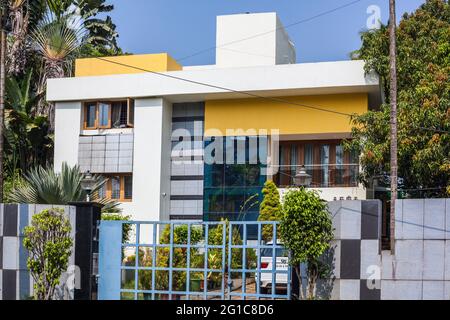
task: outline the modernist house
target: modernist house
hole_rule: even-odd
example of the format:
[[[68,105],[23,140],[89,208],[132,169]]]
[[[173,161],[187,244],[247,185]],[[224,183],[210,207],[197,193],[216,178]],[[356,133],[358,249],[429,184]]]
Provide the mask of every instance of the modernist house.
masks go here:
[[[267,179],[273,179],[282,190],[295,185],[295,176],[301,169],[311,176],[309,187],[319,189],[325,200],[348,198],[366,199],[366,191],[356,180],[359,168],[358,157],[342,149],[342,140],[350,137],[351,128],[349,115],[362,113],[379,105],[381,96],[378,77],[364,72],[363,61],[346,61],[296,64],[296,48],[275,13],[224,15],[217,17],[216,65],[183,66],[166,53],[76,60],[75,77],[48,80],[47,100],[56,103],[55,170],[60,169],[63,162],[73,165],[78,164],[82,170],[103,175],[109,179],[101,193],[122,203],[123,210],[137,220],[214,220],[222,218],[256,220],[263,185]]]

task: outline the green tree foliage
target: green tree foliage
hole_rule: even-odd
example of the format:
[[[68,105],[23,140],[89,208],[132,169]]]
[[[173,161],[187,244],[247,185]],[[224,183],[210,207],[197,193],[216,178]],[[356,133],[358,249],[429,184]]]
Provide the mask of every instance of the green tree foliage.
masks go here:
[[[73,73],[74,59],[81,57],[101,56],[123,54],[117,44],[117,36],[116,27],[108,15],[114,8],[107,0],[0,0],[0,7],[6,11],[4,23],[8,32],[6,60],[7,64],[5,118],[4,138],[5,142],[5,158],[3,170],[5,171],[5,183],[8,190],[14,189],[31,168],[52,163],[53,151],[54,105],[45,102],[46,78],[69,76]]]
[[[291,252],[290,264],[294,267],[300,282],[299,291],[299,298],[315,299],[316,294],[316,283],[322,272],[324,267],[320,259],[325,252],[330,248],[330,243],[333,238],[333,232],[331,215],[328,211],[326,202],[321,199],[317,191],[314,190],[310,191],[303,188],[297,190],[292,190],[288,192],[284,199],[283,206],[283,216],[280,229],[282,242]],[[305,295],[302,283],[301,264],[306,264],[308,282]]]
[[[265,184],[262,192],[264,196],[263,200],[260,207],[260,213],[257,221],[280,221],[282,217],[282,209],[280,201],[280,197],[279,192],[277,187],[273,181],[268,180]],[[262,236],[263,240],[267,242],[273,239],[273,226],[269,225],[264,225],[262,231]]]
[[[49,125],[47,117],[38,115],[33,111],[33,107],[41,97],[32,89],[32,80],[33,70],[29,69],[22,79],[11,76],[6,79],[7,108],[5,112],[5,168],[8,176],[13,176],[17,168],[22,172],[26,172],[29,168],[46,164],[47,160],[53,152],[53,140],[49,130]]]
[[[61,276],[67,269],[69,260],[72,250],[73,241],[70,235],[71,231],[70,221],[65,217],[63,209],[48,209],[34,215],[30,226],[25,227],[24,231],[25,237],[23,241],[24,247],[29,251],[29,257],[27,261],[27,265],[34,281],[34,298],[37,300],[52,300]]]
[[[66,205],[71,202],[81,202],[86,201],[87,195],[81,184],[84,175],[80,171],[78,166],[70,167],[64,162],[60,173],[56,173],[52,167],[37,167],[31,170],[25,175],[24,180],[19,186],[11,190],[7,197],[10,202],[19,203],[49,204],[60,205]],[[92,200],[100,203],[104,205],[103,212],[119,212],[118,203],[110,199],[98,199],[97,192],[100,187],[105,183],[105,179],[100,176],[95,176],[96,184],[92,192]]]
[[[413,13],[404,15],[397,30],[398,62],[398,156],[399,174],[403,189],[407,190],[410,197],[444,197],[450,194],[450,78],[450,4],[444,0],[429,0]],[[352,140],[346,144],[348,148],[361,152],[361,162],[363,169],[360,179],[367,185],[371,183],[372,177],[388,176],[390,169],[390,141],[389,134],[390,108],[388,104],[383,104],[381,108],[353,118]],[[364,32],[362,36],[363,45],[357,53],[358,58],[366,60],[366,72],[374,71],[379,74],[385,97],[389,97],[389,35],[387,26],[383,26],[380,30]]]
[[[111,17],[107,15],[104,19],[100,18],[99,15],[104,15],[110,12],[114,9],[114,5],[108,5],[106,0],[42,0],[45,1],[50,12],[60,19],[68,16],[77,18],[78,22],[86,30],[85,43],[90,44],[96,47],[102,47],[111,49],[115,51],[118,51],[117,42],[118,33],[116,31],[116,26],[112,21]]]

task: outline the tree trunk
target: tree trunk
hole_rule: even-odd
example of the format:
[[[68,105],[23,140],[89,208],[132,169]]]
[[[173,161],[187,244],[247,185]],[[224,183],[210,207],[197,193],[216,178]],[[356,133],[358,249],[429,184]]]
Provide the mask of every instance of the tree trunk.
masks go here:
[[[0,18],[1,19],[0,24],[1,33],[0,46],[0,108],[0,202],[3,202],[4,169],[4,118],[5,96],[5,66],[6,44],[6,34],[2,25],[4,12],[2,10]]]
[[[398,145],[397,138],[397,80],[396,57],[396,23],[395,0],[389,0],[390,14],[390,23],[389,27],[390,41],[390,95],[391,113],[390,117],[391,135],[391,159],[390,163],[391,171],[391,192],[390,215],[390,245],[392,254],[395,254],[395,206],[397,198],[398,169],[397,166],[397,149]]]
[[[299,283],[299,289],[298,296],[299,300],[304,300],[305,297],[304,294],[302,286],[302,280],[301,269],[300,265],[294,267]]]
[[[316,266],[315,265],[310,267],[309,266],[308,275],[308,289],[307,296],[308,300],[314,300],[316,296],[316,287],[318,276],[318,270]]]
[[[309,291],[309,300],[314,300],[316,296],[316,292],[317,276],[315,273],[311,278],[310,280]]]

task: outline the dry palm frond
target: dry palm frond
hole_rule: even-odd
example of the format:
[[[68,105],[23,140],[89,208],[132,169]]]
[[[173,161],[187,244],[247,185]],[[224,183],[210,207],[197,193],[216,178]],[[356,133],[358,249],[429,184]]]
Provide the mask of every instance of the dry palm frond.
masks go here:
[[[21,8],[22,8],[22,7],[26,1],[27,0],[11,0],[10,3],[10,10],[15,11],[13,10],[17,10]]]
[[[76,30],[69,27],[67,19],[60,19],[62,20],[45,21],[38,26],[32,33],[33,38],[37,49],[46,60],[60,62],[64,62],[67,57],[81,47],[81,42],[83,29]]]

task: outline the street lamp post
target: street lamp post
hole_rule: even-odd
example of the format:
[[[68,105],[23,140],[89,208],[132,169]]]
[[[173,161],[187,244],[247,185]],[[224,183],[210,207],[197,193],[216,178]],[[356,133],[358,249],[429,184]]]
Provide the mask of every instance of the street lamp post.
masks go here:
[[[96,180],[89,170],[84,174],[82,181],[81,179],[81,186],[82,188],[86,193],[87,194],[86,199],[87,202],[90,202],[90,195],[96,183]]]
[[[312,180],[312,176],[307,173],[304,164],[296,174],[294,178],[294,181],[295,185],[302,187],[309,187],[311,184]]]

